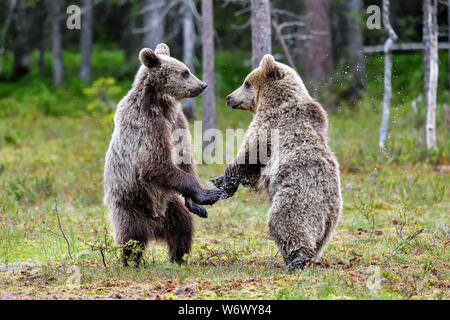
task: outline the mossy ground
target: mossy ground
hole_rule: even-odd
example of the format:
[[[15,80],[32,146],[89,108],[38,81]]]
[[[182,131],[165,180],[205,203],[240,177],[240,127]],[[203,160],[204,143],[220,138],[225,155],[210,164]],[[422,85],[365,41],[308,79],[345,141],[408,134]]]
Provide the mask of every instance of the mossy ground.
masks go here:
[[[34,111],[26,114],[6,115],[0,122],[0,298],[39,299],[44,298],[105,299],[218,299],[445,299],[449,298],[449,172],[449,141],[440,115],[438,122],[438,150],[431,154],[424,151],[423,130],[423,110],[413,113],[407,99],[394,104],[387,155],[378,154],[377,142],[381,95],[369,88],[369,94],[352,109],[344,106],[335,113],[329,112],[330,144],[340,161],[344,206],[343,215],[335,235],[320,260],[309,265],[303,272],[288,273],[274,243],[269,237],[266,224],[268,204],[266,196],[243,188],[232,198],[208,208],[209,219],[195,218],[195,241],[187,264],[181,267],[168,261],[164,244],[152,244],[145,254],[145,261],[140,268],[122,268],[117,250],[113,247],[106,209],[102,203],[102,180],[104,157],[112,129],[111,117],[93,113],[56,116]],[[218,128],[246,128],[251,115],[225,109],[222,98],[218,98]],[[207,186],[207,180],[223,173],[224,165],[197,165],[200,181]],[[9,106],[43,100],[29,94],[22,97],[16,91],[2,100]],[[53,109],[70,102],[68,98],[72,93],[62,88],[57,91],[59,98],[44,90],[50,98]],[[66,241],[61,235],[55,208],[55,199],[62,226],[68,239],[73,260],[69,258]],[[73,101],[87,104],[89,99],[78,92]],[[99,248],[104,248],[105,268]]]

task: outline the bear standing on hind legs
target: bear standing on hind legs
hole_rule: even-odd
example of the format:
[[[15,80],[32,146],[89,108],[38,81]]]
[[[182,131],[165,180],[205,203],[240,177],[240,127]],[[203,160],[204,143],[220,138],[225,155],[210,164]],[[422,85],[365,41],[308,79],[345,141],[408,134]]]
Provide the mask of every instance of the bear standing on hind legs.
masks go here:
[[[232,196],[238,188],[239,184],[265,189],[268,193],[271,205],[268,214],[268,230],[278,246],[289,269],[301,269],[313,258],[319,256],[329,239],[338,222],[342,209],[342,203],[338,163],[328,145],[326,113],[320,105],[311,98],[300,77],[292,68],[275,61],[271,55],[265,55],[261,61],[261,65],[248,75],[243,85],[227,97],[227,105],[235,109],[247,110],[255,114],[248,129],[243,143],[236,158],[228,165],[223,176],[211,180],[217,187],[225,191],[228,197]],[[266,143],[268,160],[260,157],[261,143]],[[278,136],[276,145],[271,144],[274,131]],[[259,156],[253,164],[251,160],[253,154]]]
[[[191,140],[186,119],[180,107],[180,100],[197,96],[208,86],[203,82],[196,78],[182,62],[170,57],[169,48],[164,44],[159,44],[154,52],[147,48],[140,51],[139,58],[142,64],[137,72],[131,89],[125,97],[119,102],[114,119],[115,126],[105,160],[104,179],[104,201],[108,208],[116,243],[124,246],[123,253],[125,266],[135,250],[128,244],[130,240],[136,241],[138,246],[136,261],[138,263],[148,241],[153,239],[165,241],[169,247],[169,254],[172,261],[182,263],[183,255],[190,252],[192,240],[193,228],[191,212],[206,219],[207,211],[199,205],[212,205],[220,198],[222,191],[204,189],[196,179],[191,152]]]

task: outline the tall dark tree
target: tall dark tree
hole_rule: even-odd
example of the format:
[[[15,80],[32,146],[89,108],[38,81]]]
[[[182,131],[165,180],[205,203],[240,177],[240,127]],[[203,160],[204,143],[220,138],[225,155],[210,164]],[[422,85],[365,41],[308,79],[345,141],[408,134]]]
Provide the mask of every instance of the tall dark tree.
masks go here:
[[[203,81],[209,85],[202,94],[202,109],[203,117],[202,121],[203,137],[207,130],[216,128],[216,120],[215,89],[215,78],[214,71],[215,73],[214,50],[214,28],[213,5],[212,0],[202,0],[201,10],[202,8],[202,75]],[[203,149],[204,149],[213,142],[211,141],[203,141]]]
[[[38,65],[40,74],[43,76],[45,75],[45,52],[47,47],[46,30],[48,15],[48,13],[44,5],[42,9],[37,12],[37,20],[38,18],[37,27],[37,38],[39,42],[38,43],[37,48],[39,53],[38,60]]]
[[[254,68],[258,67],[261,60],[264,55],[271,53],[271,25],[270,4],[270,0],[251,0],[251,18],[252,40],[252,67]]]
[[[346,31],[347,53],[347,58],[345,62],[348,64],[350,76],[352,77],[350,84],[352,93],[349,98],[353,100],[357,98],[359,90],[365,87],[365,68],[363,46],[362,23],[363,5],[362,0],[347,0],[345,3],[347,11],[346,18],[346,25],[347,27]]]
[[[0,33],[0,58],[1,56],[0,63],[0,75],[2,74],[3,70],[4,57],[6,53],[6,48],[5,48],[7,33],[8,33],[8,29],[11,23],[13,16],[16,4],[16,0],[11,0],[8,5],[8,9],[6,18],[2,29]]]
[[[305,42],[304,67],[305,77],[312,86],[313,88],[317,88],[320,84],[328,81],[332,74],[333,70],[332,52],[331,31],[330,25],[329,2],[328,0],[305,0],[305,23],[306,31],[311,40]]]
[[[51,25],[51,36],[52,58],[52,66],[53,82],[56,87],[64,82],[64,73],[63,56],[62,47],[61,18],[62,14],[61,7],[61,1],[57,0],[47,0],[47,5],[49,13]]]
[[[94,8],[92,0],[83,0],[82,6],[84,13],[81,20],[81,41],[80,39],[81,56],[80,77],[83,82],[88,83],[91,78],[91,65],[93,30],[93,13]]]
[[[450,0],[448,0],[447,5],[447,21],[448,27],[447,25],[448,31],[448,41],[449,45],[448,54],[448,73],[449,81],[448,86],[450,90]]]
[[[184,62],[194,74],[195,70],[194,65],[194,54],[195,42],[196,34],[195,34],[193,17],[192,8],[196,4],[191,0],[183,0],[183,56]],[[183,100],[183,110],[185,115],[189,121],[195,120],[196,116],[196,100],[197,99],[193,98]]]
[[[28,29],[29,27],[28,22],[29,20],[27,16],[27,4],[26,0],[16,0],[15,6],[13,12],[12,18],[13,26],[12,30],[13,32],[13,54],[14,58],[13,69],[13,77],[19,77],[24,75],[30,72],[31,68],[31,64],[29,48],[28,33]]]
[[[124,51],[126,60],[129,60],[132,56],[134,48],[133,47],[133,33],[134,17],[132,14],[132,4],[130,0],[126,0],[119,2],[119,3],[122,14],[121,25],[121,31],[119,44],[123,51]]]
[[[165,0],[145,0],[143,9],[144,13],[144,26],[143,47],[147,47],[152,49],[156,48],[157,44],[163,42],[165,17],[164,17],[163,11],[165,4]]]

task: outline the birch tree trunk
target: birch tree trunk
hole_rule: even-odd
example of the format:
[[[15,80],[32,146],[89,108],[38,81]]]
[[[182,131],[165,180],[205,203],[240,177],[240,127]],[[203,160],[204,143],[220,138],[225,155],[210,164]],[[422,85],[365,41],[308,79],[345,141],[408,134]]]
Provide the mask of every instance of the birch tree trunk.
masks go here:
[[[214,40],[213,35],[214,31],[213,20],[213,4],[212,0],[202,0],[202,76],[202,80],[208,84],[208,86],[202,94],[202,107],[203,117],[202,122],[203,138],[207,129],[212,129],[216,127],[215,93],[214,71],[215,67],[214,60]],[[211,140],[209,141],[203,141],[203,150],[214,141]]]
[[[28,42],[28,19],[27,15],[26,10],[27,5],[26,0],[17,0],[13,13],[12,17],[13,25],[13,54],[14,58],[13,67],[13,77],[19,77],[24,75],[30,72],[31,68],[31,63]]]
[[[51,26],[51,32],[52,54],[52,64],[53,82],[55,86],[62,84],[64,80],[64,71],[62,49],[62,42],[61,25],[60,15],[62,15],[61,8],[61,1],[57,0],[47,0],[48,9],[50,14]]]
[[[164,25],[165,21],[164,16],[162,12],[165,5],[165,0],[145,0],[144,5],[144,26],[143,47],[151,48],[153,50],[156,48],[157,44],[163,42],[164,30]]]
[[[438,36],[437,13],[437,0],[423,0],[423,40],[425,48],[424,49],[424,87],[425,91],[424,98],[426,114],[425,115],[425,138],[427,149],[434,149],[436,146],[436,106],[438,71]]]
[[[251,19],[252,41],[252,69],[258,67],[262,58],[266,54],[271,54],[271,27],[270,4],[270,0],[251,0]]]
[[[306,14],[305,21],[305,26],[308,34],[311,38],[305,45],[304,63],[305,77],[312,86],[313,89],[317,89],[320,84],[328,81],[333,71],[332,54],[331,29],[330,23],[329,4],[329,0],[305,0],[305,10]]]
[[[184,12],[183,21],[183,51],[184,63],[188,66],[192,73],[196,72],[195,71],[194,64],[194,51],[195,39],[196,37],[194,28],[193,15],[191,9],[191,5],[196,5],[190,1],[193,0],[184,0],[183,8]],[[186,117],[190,122],[196,119],[196,98],[190,98],[188,99],[184,99],[183,104],[183,111]]]
[[[80,42],[81,52],[81,56],[80,77],[82,81],[86,83],[90,82],[91,76],[91,65],[92,45],[93,31],[92,27],[93,19],[93,12],[94,8],[93,5],[92,0],[83,0],[82,6],[85,10],[84,14],[81,19],[81,38]]]
[[[383,101],[382,118],[380,130],[379,135],[379,146],[382,152],[384,153],[386,149],[386,143],[388,132],[389,123],[390,115],[390,106],[392,91],[392,54],[391,49],[393,44],[398,38],[390,23],[389,18],[389,0],[383,0],[383,11],[382,15],[383,23],[385,29],[388,34],[388,37],[385,43],[384,48],[384,92]]]

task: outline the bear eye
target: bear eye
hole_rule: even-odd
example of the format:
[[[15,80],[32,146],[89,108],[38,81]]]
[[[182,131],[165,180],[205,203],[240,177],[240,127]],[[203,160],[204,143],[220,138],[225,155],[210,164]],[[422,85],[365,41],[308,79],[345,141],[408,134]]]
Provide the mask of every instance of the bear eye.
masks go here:
[[[245,88],[248,89],[252,86],[251,85],[247,80],[244,84]]]
[[[188,78],[189,76],[189,72],[190,71],[186,70],[182,72],[182,77],[184,78]]]

